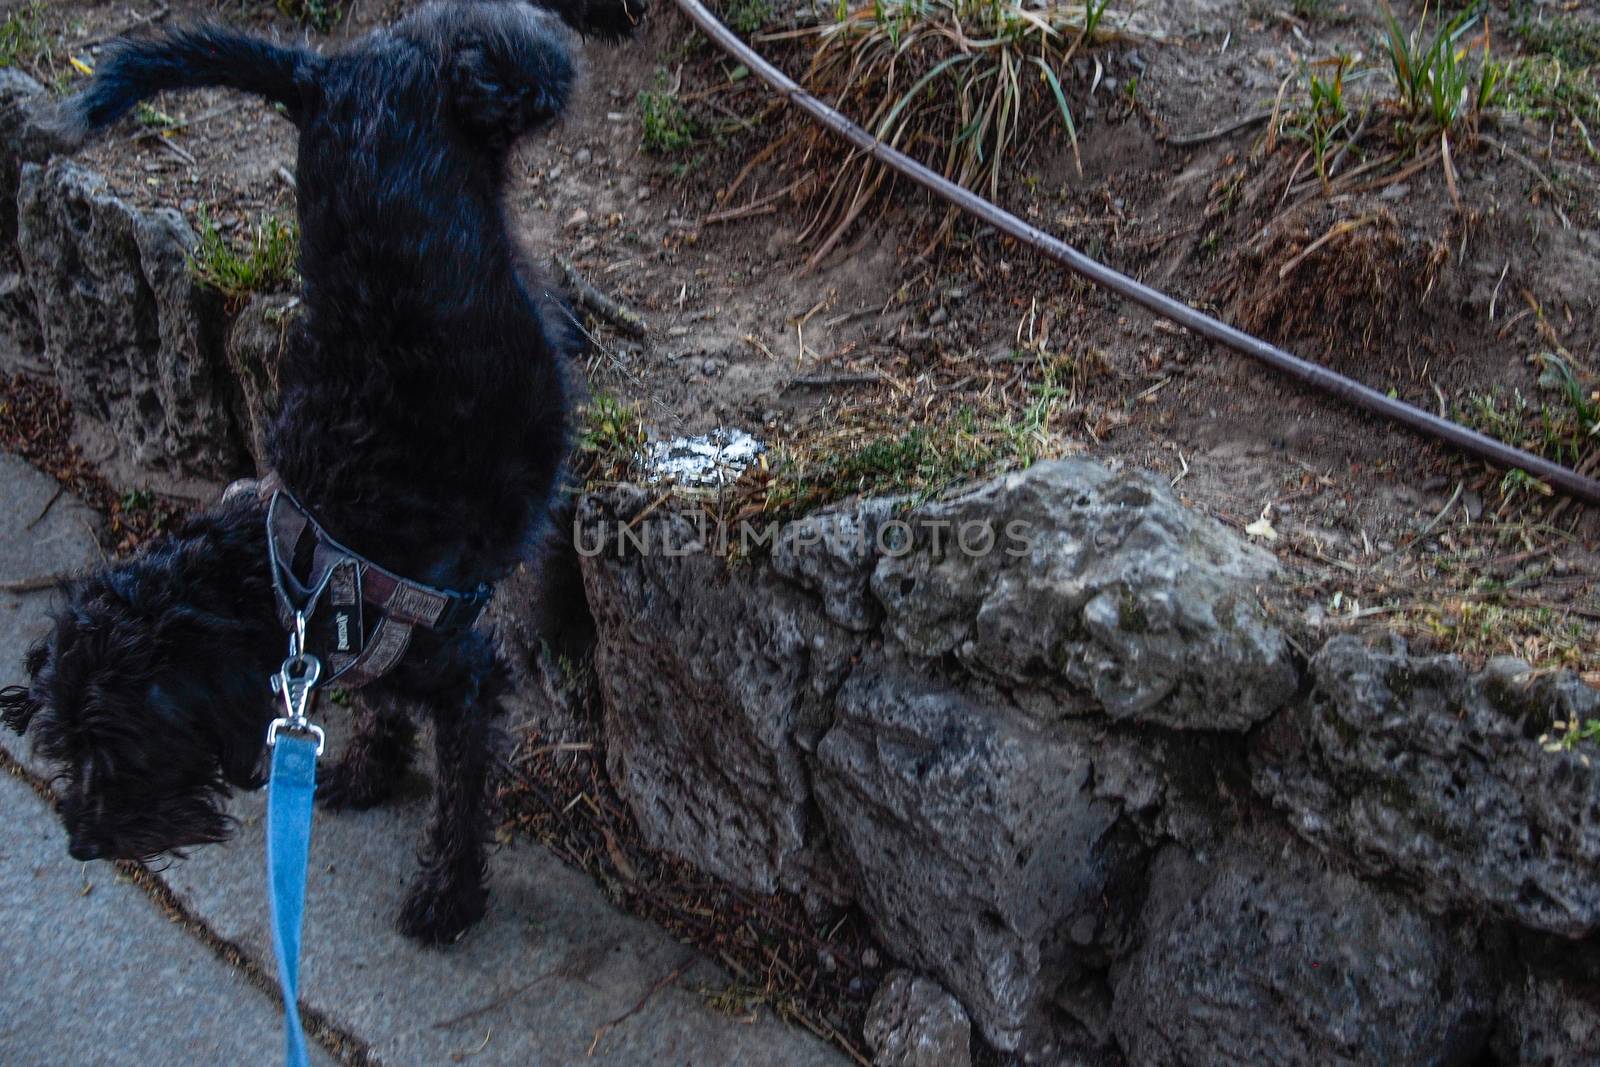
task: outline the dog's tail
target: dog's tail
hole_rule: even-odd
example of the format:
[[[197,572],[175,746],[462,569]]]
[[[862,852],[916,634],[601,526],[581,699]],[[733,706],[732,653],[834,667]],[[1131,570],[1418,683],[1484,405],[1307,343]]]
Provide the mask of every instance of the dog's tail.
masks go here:
[[[144,99],[165,90],[226,86],[284,106],[295,122],[303,106],[303,90],[314,83],[314,73],[323,61],[310,50],[282,45],[204,23],[147,37],[123,38],[113,43],[100,61],[90,86],[61,104],[57,119],[58,131],[78,142],[115,121]]]

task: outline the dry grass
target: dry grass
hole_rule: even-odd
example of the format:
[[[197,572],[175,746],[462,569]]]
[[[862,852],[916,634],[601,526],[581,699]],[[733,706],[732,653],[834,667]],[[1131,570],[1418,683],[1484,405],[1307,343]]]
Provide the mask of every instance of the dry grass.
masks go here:
[[[1069,86],[1072,61],[1108,40],[1138,36],[1133,20],[1102,0],[1038,7],[1021,0],[878,0],[852,7],[842,2],[831,21],[784,36],[797,37],[814,49],[801,82],[814,94],[833,103],[883,142],[917,158],[955,182],[994,198],[1017,159],[1045,132],[1067,139],[1076,154],[1078,130]],[[892,183],[888,170],[842,144],[833,135],[808,123],[792,128],[785,138],[802,172],[811,176],[808,192],[814,206],[803,238],[816,244],[813,264],[827,254],[856,220],[882,200]],[[947,233],[954,214],[946,213],[939,233]]]

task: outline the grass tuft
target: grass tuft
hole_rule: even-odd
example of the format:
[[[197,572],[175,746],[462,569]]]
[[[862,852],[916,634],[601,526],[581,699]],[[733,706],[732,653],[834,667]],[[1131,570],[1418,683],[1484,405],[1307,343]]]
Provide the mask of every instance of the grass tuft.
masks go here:
[[[1470,11],[1463,11],[1438,25],[1430,38],[1422,24],[1407,34],[1385,0],[1386,34],[1384,44],[1393,75],[1399,101],[1414,119],[1423,120],[1439,132],[1448,133],[1460,124],[1474,121],[1481,112],[1499,103],[1506,68],[1490,57],[1490,37],[1486,27],[1469,39],[1480,20]],[[1474,63],[1472,56],[1481,46],[1481,57]]]
[[[1128,18],[1113,18],[1109,0],[1085,0],[1035,7],[1021,0],[875,0],[852,7],[842,0],[831,19],[815,29],[816,47],[803,81],[809,91],[862,117],[861,125],[885,143],[916,156],[951,180],[995,198],[1010,160],[1043,131],[1062,134],[1077,154],[1078,125],[1064,85],[1072,59],[1107,38],[1130,36]],[[838,147],[819,130],[801,135],[800,154],[819,178],[820,204],[805,236],[822,239],[817,260],[889,186],[887,171],[868,158]]]
[[[294,224],[273,216],[265,216],[251,228],[248,245],[238,250],[223,236],[208,212],[202,208],[199,215],[199,242],[191,257],[191,268],[199,280],[222,293],[232,301],[238,301],[253,293],[279,291],[297,286],[298,231]]]
[[[51,51],[44,24],[45,4],[42,0],[32,0],[17,7],[0,20],[0,68],[14,67],[36,70],[43,59],[47,59]]]

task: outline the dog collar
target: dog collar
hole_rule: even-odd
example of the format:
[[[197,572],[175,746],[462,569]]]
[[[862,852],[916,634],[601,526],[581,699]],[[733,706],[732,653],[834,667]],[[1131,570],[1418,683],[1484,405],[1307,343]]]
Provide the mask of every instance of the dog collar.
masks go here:
[[[471,593],[436,588],[401,576],[378,565],[333,539],[273,472],[262,480],[258,491],[267,501],[267,539],[272,577],[280,618],[286,628],[293,628],[297,612],[313,623],[312,636],[331,672],[322,682],[355,689],[382,677],[401,661],[418,626],[448,637],[473,626],[492,595],[492,586],[483,582]]]

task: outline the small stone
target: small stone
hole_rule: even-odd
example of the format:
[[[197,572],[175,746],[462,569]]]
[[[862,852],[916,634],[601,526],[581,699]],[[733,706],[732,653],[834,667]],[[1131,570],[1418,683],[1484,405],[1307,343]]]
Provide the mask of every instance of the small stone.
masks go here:
[[[934,310],[928,319],[928,326],[938,326],[944,324],[948,319],[948,312],[942,307]]]
[[[862,953],[862,962],[863,966],[869,969],[875,969],[881,965],[881,959],[878,952],[874,949],[868,948]]]
[[[588,165],[592,160],[592,153],[588,148],[578,149],[573,158],[574,163],[578,165]]]
[[[888,976],[871,1003],[863,1029],[864,1037],[873,1054],[874,1067],[967,1067],[971,1064],[970,1023],[960,1003],[934,981],[905,971],[895,971]]]
[[[590,215],[585,209],[579,208],[568,218],[564,224],[564,228],[571,230],[580,228],[585,225],[590,221]]]

